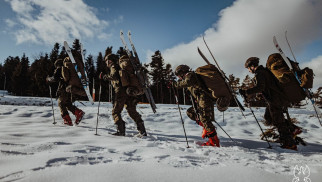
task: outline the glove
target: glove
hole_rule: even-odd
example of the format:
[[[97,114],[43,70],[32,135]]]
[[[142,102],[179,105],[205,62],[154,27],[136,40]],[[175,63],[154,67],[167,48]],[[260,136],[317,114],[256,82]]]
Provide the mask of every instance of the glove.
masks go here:
[[[52,77],[47,76],[46,79],[46,83],[50,83],[54,82],[54,78]]]
[[[246,98],[246,91],[241,89],[239,89],[239,91],[240,95],[244,98]]]

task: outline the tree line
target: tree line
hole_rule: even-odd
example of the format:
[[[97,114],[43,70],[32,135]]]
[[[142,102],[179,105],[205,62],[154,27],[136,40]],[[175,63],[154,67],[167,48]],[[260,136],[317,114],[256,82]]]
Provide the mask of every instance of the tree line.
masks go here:
[[[0,90],[7,90],[10,94],[18,96],[49,97],[49,86],[46,82],[46,77],[53,75],[55,69],[54,64],[57,59],[63,59],[68,56],[63,46],[58,43],[55,43],[50,53],[43,53],[33,60],[31,64],[29,59],[24,53],[21,57],[17,56],[14,57],[10,56],[4,60],[4,64],[0,64]],[[142,65],[149,79],[150,87],[156,103],[169,104],[175,103],[175,99],[174,94],[168,83],[175,79],[175,76],[171,64],[166,64],[161,53],[158,49],[151,57],[151,61]],[[108,73],[108,70],[102,52],[99,52],[96,57],[90,54],[85,59],[85,68],[87,73],[91,92],[95,91],[96,99],[98,101],[99,89],[101,85],[101,101],[111,101],[113,97],[113,90],[110,84],[100,82],[99,76],[101,72]],[[231,74],[229,78],[233,91],[237,93],[239,88],[250,88],[255,84],[252,78],[247,75],[242,81],[238,78]],[[188,94],[183,90],[178,90],[179,104],[190,104]],[[254,95],[248,104],[255,106],[266,106],[264,101],[259,95]],[[322,86],[314,93],[314,97],[319,105],[322,105]],[[80,52],[81,47],[78,39],[75,39],[72,45],[72,49]],[[55,93],[58,85],[51,85],[52,89],[53,97],[57,97]],[[143,95],[141,98],[141,102],[148,102]],[[231,106],[235,106],[233,100]]]

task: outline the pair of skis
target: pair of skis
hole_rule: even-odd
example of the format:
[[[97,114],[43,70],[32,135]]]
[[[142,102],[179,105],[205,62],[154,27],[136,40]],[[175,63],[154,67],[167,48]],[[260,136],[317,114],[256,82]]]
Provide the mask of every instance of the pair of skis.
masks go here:
[[[206,42],[204,37],[203,36],[203,40],[214,61],[215,61],[216,66],[218,69],[222,77],[225,81],[225,83],[230,92],[230,93],[240,110],[243,116],[245,117],[244,113],[242,112],[245,111],[245,109],[238,99],[237,98],[233,91],[233,90],[230,84],[228,83],[230,82],[229,78],[228,78],[220,67],[212,53],[209,48]],[[209,66],[211,63],[209,61],[204,55],[199,48],[198,46],[198,52],[200,55]]]
[[[91,96],[89,89],[89,83],[87,73],[84,66],[84,72],[81,71],[83,70],[78,69],[78,67],[71,50],[67,42],[68,41],[64,41],[64,46],[67,53],[74,66],[77,73],[81,81],[81,83],[85,91],[89,101],[90,101],[93,106],[94,103],[93,98]],[[83,63],[85,66],[85,61],[84,57],[83,46],[84,45],[80,44],[81,48],[81,54]]]
[[[132,65],[135,71],[135,73],[144,91],[146,97],[154,113],[156,112],[156,106],[153,97],[152,93],[149,87],[148,80],[145,73],[142,72],[142,66],[140,61],[136,50],[131,38],[131,33],[132,32],[128,31],[128,38],[131,45],[132,50],[134,54],[133,56],[132,52],[129,49],[126,42],[125,41],[124,35],[122,29],[120,32],[120,37],[123,45],[129,58]]]
[[[285,62],[289,68],[291,72],[292,72],[299,83],[300,85],[301,83],[301,81],[298,76],[296,72],[293,68],[290,61],[289,60],[286,56],[285,54],[279,45],[275,36],[273,38],[273,42],[276,48],[279,52]],[[307,97],[311,102],[320,124],[322,127],[322,124],[320,118],[322,115],[320,110],[316,103],[313,99],[312,95],[313,95],[311,91],[308,89],[302,88],[305,93]],[[285,37],[289,47],[291,51],[295,61],[296,61],[295,57],[292,50],[288,40],[287,37],[287,32],[285,32]]]

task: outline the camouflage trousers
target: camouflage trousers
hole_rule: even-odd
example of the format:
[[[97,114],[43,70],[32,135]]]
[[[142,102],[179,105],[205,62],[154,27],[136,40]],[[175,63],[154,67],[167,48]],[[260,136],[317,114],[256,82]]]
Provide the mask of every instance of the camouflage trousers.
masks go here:
[[[215,126],[213,125],[212,121],[214,121],[214,104],[212,100],[208,97],[204,95],[202,95],[198,97],[200,98],[195,99],[197,100],[197,108],[199,115],[198,114],[201,124],[202,122],[203,126],[207,132],[211,132],[215,130]],[[194,110],[193,107],[191,107],[187,110],[187,114],[189,118],[195,121],[197,121],[197,114]]]
[[[276,105],[270,103],[266,109],[265,111],[264,118],[265,119],[267,123],[269,123],[277,128],[278,131],[280,136],[280,140],[282,143],[283,144],[290,145],[294,145],[295,143],[292,132],[294,130],[293,126],[289,121],[284,118],[283,111],[283,107]]]
[[[144,123],[143,122],[141,115],[137,112],[136,108],[138,101],[137,97],[129,96],[124,92],[126,91],[121,91],[115,94],[115,101],[114,99],[112,114],[115,124],[124,123],[124,121],[121,116],[121,113],[124,107],[127,111],[130,117],[134,120],[137,125],[140,123]]]
[[[58,104],[59,107],[61,112],[61,116],[64,116],[68,114],[68,111],[72,112],[73,114],[77,108],[77,107],[72,104],[75,101],[73,101],[70,93],[68,93],[62,89],[59,93]]]

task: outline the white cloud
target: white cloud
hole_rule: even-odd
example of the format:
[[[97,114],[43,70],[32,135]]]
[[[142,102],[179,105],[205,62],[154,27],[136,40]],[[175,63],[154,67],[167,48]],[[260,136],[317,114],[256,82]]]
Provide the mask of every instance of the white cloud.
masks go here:
[[[243,68],[245,60],[249,57],[255,56],[261,59],[261,64],[265,64],[268,56],[272,53],[277,52],[272,41],[272,37],[276,35],[284,51],[288,54],[287,45],[284,40],[284,31],[288,29],[288,35],[291,42],[296,44],[292,45],[295,52],[300,51],[309,43],[314,40],[322,37],[322,2],[318,0],[237,0],[231,6],[224,9],[220,12],[220,19],[210,28],[203,33],[210,48],[222,69],[228,74],[233,74],[242,78],[247,74],[247,70]],[[202,40],[201,35],[194,40],[186,44],[180,44],[172,48],[168,49],[162,51],[165,61],[171,63],[174,67],[180,64],[186,64],[194,68],[206,64],[199,55],[197,51],[197,45],[202,50],[208,59],[212,59]]]
[[[10,28],[14,27],[17,23],[10,19],[6,19],[5,21],[9,28]]]
[[[54,0],[56,1],[48,0],[5,0],[10,3],[12,9],[16,14],[17,19],[15,22],[19,24],[19,28],[14,30],[14,33],[18,44],[29,42],[51,45],[56,42],[61,42],[64,40],[72,40],[76,38],[81,39],[88,38],[92,38],[99,34],[102,37],[108,37],[103,35],[103,29],[110,24],[106,21],[98,19],[94,12],[96,10],[84,3],[83,0]],[[11,21],[14,22],[11,19],[7,24]]]

